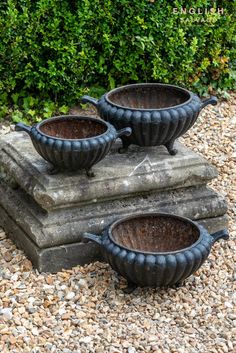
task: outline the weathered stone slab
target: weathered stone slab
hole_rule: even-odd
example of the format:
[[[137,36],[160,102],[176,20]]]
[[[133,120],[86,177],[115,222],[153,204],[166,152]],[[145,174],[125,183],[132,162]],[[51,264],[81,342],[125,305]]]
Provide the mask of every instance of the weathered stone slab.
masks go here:
[[[16,244],[19,248],[23,249],[28,258],[32,261],[33,265],[37,268],[39,272],[56,272],[61,270],[70,268],[77,265],[82,265],[99,260],[100,261],[103,259],[99,248],[96,244],[91,242],[87,243],[76,242],[71,244],[67,244],[59,246],[51,247],[44,249],[39,248],[28,236],[10,215],[6,213],[4,209],[0,206],[0,225],[4,228],[8,235]],[[227,227],[227,219],[226,215],[221,217],[218,217],[199,220],[199,223],[204,225],[212,233],[220,229]]]
[[[13,218],[18,225],[38,247],[44,248],[76,242],[80,241],[82,232],[88,231],[98,233],[107,225],[116,219],[134,213],[159,211],[175,213],[196,220],[222,216],[226,213],[227,207],[225,200],[214,191],[205,186],[198,186],[185,188],[169,191],[156,192],[143,195],[138,195],[128,198],[91,204],[67,209],[60,209],[47,213],[41,208],[21,189],[11,189],[5,182],[0,182],[1,206]]]
[[[133,195],[169,189],[174,189],[203,184],[217,176],[217,171],[207,161],[178,142],[175,143],[179,153],[175,156],[170,156],[165,147],[145,147],[131,146],[128,152],[124,154],[116,153],[120,143],[116,143],[110,154],[93,168],[96,177],[88,179],[83,171],[78,173],[62,173],[55,175],[48,175],[49,165],[34,149],[30,139],[26,133],[13,132],[0,138],[0,164],[5,170],[8,175],[15,179],[16,183],[28,193],[42,208],[49,210],[60,208],[67,208],[115,199],[123,199]]]
[[[45,249],[40,248],[32,241],[11,216],[6,213],[4,209],[0,206],[0,224],[5,230],[7,234],[16,244],[20,249],[24,250],[25,254],[31,261],[34,267],[38,269],[39,272],[50,272],[54,273],[63,269],[67,269],[77,265],[84,265],[98,260],[102,260],[102,257],[99,248],[96,244],[91,242],[87,243],[81,243],[81,242],[53,247]]]

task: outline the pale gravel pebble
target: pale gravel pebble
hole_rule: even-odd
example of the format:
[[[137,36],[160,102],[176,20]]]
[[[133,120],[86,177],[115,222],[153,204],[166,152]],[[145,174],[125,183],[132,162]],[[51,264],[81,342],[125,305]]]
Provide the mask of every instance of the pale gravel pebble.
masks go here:
[[[70,270],[62,271],[56,274],[39,274],[37,270],[33,270],[31,264],[24,255],[6,236],[0,228],[0,351],[4,353],[52,353],[133,353],[137,352],[170,353],[234,353],[236,345],[236,316],[235,275],[236,251],[235,241],[236,235],[236,212],[235,151],[236,131],[235,127],[236,111],[236,94],[232,94],[229,102],[222,101],[215,107],[210,106],[203,110],[197,122],[180,141],[202,155],[218,168],[219,174],[218,178],[211,182],[211,186],[225,196],[229,206],[230,240],[226,242],[219,242],[213,248],[209,258],[195,275],[186,280],[185,286],[177,289],[144,289],[138,288],[130,295],[123,294],[122,288],[126,286],[126,281],[111,270],[110,266],[99,262],[82,267],[78,266]],[[8,133],[13,127],[0,128],[0,134]]]
[[[11,320],[13,316],[12,312],[12,308],[4,308],[0,309],[0,315],[2,315],[3,319],[10,320]]]

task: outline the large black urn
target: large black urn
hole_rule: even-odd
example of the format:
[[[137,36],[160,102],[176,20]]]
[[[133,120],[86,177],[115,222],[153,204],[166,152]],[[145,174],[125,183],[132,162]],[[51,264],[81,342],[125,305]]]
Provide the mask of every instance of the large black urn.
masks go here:
[[[132,134],[129,136],[122,136],[123,148],[121,151],[125,151],[130,144],[142,146],[155,146],[164,145],[168,148],[169,153],[173,155],[177,153],[173,146],[176,139],[187,131],[195,122],[201,110],[208,104],[217,105],[217,98],[212,96],[209,98],[202,100],[195,94],[183,88],[174,85],[154,83],[143,83],[141,84],[134,84],[121,87],[112,90],[104,95],[98,100],[88,96],[83,96],[80,100],[84,103],[88,102],[92,104],[96,107],[101,118],[111,123],[118,129],[126,127],[132,128]]]

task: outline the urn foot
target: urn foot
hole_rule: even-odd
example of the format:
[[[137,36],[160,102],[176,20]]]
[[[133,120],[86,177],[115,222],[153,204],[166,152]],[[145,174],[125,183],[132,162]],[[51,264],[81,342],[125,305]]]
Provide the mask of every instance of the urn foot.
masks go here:
[[[137,284],[130,282],[128,282],[127,286],[121,290],[126,294],[130,294],[138,287]]]
[[[182,282],[178,282],[175,284],[175,288],[179,288],[184,286],[185,282],[184,284],[184,281],[180,281]]]
[[[58,167],[54,166],[50,166],[48,169],[48,173],[49,175],[53,175],[57,174],[61,172],[61,169]]]
[[[121,146],[118,150],[118,153],[123,154],[121,153],[126,153],[128,149],[128,148],[130,145],[130,143],[126,141],[125,142],[122,138],[122,148]]]
[[[165,144],[165,146],[167,149],[170,155],[176,155],[178,151],[178,150],[174,148],[174,144],[175,140],[171,141],[169,141],[169,142]]]
[[[96,176],[95,175],[94,172],[90,169],[88,170],[86,170],[86,174],[88,178],[92,178]]]

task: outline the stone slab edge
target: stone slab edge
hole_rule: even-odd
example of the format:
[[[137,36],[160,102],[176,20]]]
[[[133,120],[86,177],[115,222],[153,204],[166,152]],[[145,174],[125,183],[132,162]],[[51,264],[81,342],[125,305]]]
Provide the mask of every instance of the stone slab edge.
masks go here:
[[[102,258],[98,245],[92,242],[86,243],[81,243],[81,242],[63,245],[45,249],[40,249],[5,211],[0,205],[0,222],[1,226],[9,237],[16,244],[18,248],[22,249],[26,255],[31,261],[34,267],[38,269],[41,272],[50,272],[54,273],[63,269],[67,269],[77,265],[84,265],[96,261],[102,260]]]
[[[33,148],[29,137],[24,133],[17,133],[15,132],[4,136],[0,140],[0,164],[5,170],[8,175],[15,179],[16,183],[32,196],[35,201],[43,208],[47,210],[69,207],[76,205],[88,204],[97,201],[102,201],[128,197],[133,194],[143,194],[141,193],[157,190],[172,189],[196,185],[205,184],[210,180],[217,176],[217,170],[202,157],[198,155],[178,142],[176,142],[176,146],[179,151],[176,156],[169,156],[164,146],[144,148],[136,146],[132,146],[127,154],[118,155],[117,151],[119,143],[115,144],[110,154],[100,162],[94,166],[93,170],[96,176],[93,178],[88,178],[82,173],[64,173],[56,175],[48,175],[48,163],[41,158]]]
[[[5,211],[12,217],[22,230],[24,230],[36,245],[41,248],[45,248],[80,241],[82,233],[86,231],[93,232],[100,232],[103,228],[116,219],[135,213],[154,212],[163,211],[178,214],[195,220],[222,216],[226,213],[227,209],[226,201],[218,194],[209,188],[204,186],[179,189],[170,192],[168,191],[132,197],[122,200],[110,201],[63,210],[62,209],[52,212],[47,213],[40,208],[25,192],[19,189],[13,190],[4,183],[0,181],[0,191],[1,197],[0,204]]]

